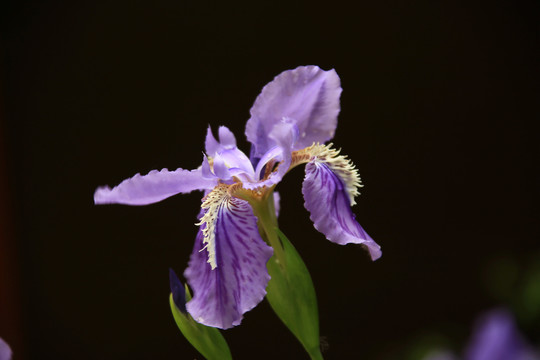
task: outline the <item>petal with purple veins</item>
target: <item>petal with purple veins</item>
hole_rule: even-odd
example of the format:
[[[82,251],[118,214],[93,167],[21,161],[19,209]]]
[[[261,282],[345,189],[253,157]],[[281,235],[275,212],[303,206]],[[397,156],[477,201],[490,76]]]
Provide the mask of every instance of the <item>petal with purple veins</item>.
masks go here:
[[[195,320],[205,325],[226,329],[240,324],[244,313],[256,306],[266,296],[266,287],[270,277],[265,265],[272,255],[272,249],[261,239],[257,226],[257,219],[247,201],[232,197],[222,190],[226,187],[220,184],[213,192],[222,192],[218,194],[208,194],[214,196],[215,206],[207,206],[206,212],[202,218],[202,222],[188,266],[184,274],[193,291],[193,299],[187,303],[187,310]],[[212,244],[206,242],[206,238],[213,235]],[[204,233],[210,226],[211,234]],[[210,210],[214,214],[207,214]]]
[[[342,180],[324,163],[318,161],[314,161],[307,164],[305,170],[306,175],[303,183],[302,190],[304,197],[306,209],[310,212],[310,217],[313,222],[316,229],[325,235],[328,240],[342,245],[350,243],[361,244],[367,248],[373,260],[378,259],[382,254],[380,248],[364,230],[356,220],[352,211],[348,192]]]
[[[282,72],[263,88],[250,111],[251,116],[246,125],[246,136],[253,146],[251,158],[260,158],[275,144],[268,135],[274,126],[284,118],[290,118],[296,121],[300,135],[294,150],[305,148],[315,142],[323,143],[333,138],[337,123],[337,119],[340,109],[339,100],[341,92],[340,79],[334,70],[325,71],[316,66],[303,66],[295,69]]]
[[[217,183],[217,179],[211,179],[203,178],[201,168],[189,171],[180,168],[174,171],[169,171],[163,168],[161,171],[153,170],[146,175],[137,174],[131,178],[125,180],[112,189],[107,186],[97,188],[94,194],[94,200],[95,204],[115,204],[138,205],[145,205],[161,201],[171,196],[181,193],[188,193],[195,190],[199,190],[212,189]]]

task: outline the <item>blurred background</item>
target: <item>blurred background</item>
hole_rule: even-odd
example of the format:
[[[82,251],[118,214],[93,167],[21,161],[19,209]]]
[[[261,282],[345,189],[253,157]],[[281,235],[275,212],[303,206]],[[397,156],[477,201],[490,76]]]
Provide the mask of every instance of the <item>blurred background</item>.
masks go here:
[[[262,87],[281,71],[312,63],[338,72],[342,81],[341,113],[334,143],[357,164],[365,186],[354,210],[359,221],[383,249],[382,259],[372,263],[361,247],[333,245],[313,228],[301,196],[302,169],[295,169],[278,188],[282,198],[280,226],[296,246],[310,270],[318,295],[321,331],[328,359],[418,359],[431,348],[446,348],[459,354],[468,340],[475,317],[494,306],[508,307],[515,315],[520,328],[531,343],[540,344],[539,147],[537,136],[539,81],[539,3],[535,1],[393,1],[341,3],[259,1],[243,3],[175,0],[150,1],[6,1],[0,8],[0,226],[0,336],[10,343],[18,359],[202,359],[179,333],[169,310],[168,267],[182,274],[192,249],[201,194],[180,195],[148,207],[93,206],[93,192],[98,185],[115,185],[127,177],[155,169],[195,168],[201,164],[206,127],[226,125],[236,134],[240,148],[250,151],[243,133],[250,107]],[[264,302],[247,314],[241,326],[224,332],[235,359],[307,359],[302,348]]]

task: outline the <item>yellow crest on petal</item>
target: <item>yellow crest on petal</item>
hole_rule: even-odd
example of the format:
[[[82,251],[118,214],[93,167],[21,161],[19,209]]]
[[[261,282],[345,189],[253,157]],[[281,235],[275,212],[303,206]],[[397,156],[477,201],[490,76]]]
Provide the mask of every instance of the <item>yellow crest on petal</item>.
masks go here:
[[[207,249],[208,253],[208,262],[211,266],[212,270],[216,268],[217,266],[215,250],[215,239],[216,225],[220,208],[223,203],[229,200],[230,196],[228,193],[228,185],[223,184],[219,184],[204,198],[201,207],[207,211],[196,225],[201,226],[205,224],[206,226],[202,231],[204,236],[203,243],[205,246],[200,251]]]
[[[313,162],[313,161],[322,163],[329,167],[340,179],[343,183],[348,194],[351,206],[356,205],[355,198],[359,193],[358,188],[362,187],[360,176],[358,170],[352,162],[346,155],[340,155],[341,150],[337,150],[331,147],[334,144],[322,145],[317,143],[304,149],[294,152],[291,168],[303,163]]]

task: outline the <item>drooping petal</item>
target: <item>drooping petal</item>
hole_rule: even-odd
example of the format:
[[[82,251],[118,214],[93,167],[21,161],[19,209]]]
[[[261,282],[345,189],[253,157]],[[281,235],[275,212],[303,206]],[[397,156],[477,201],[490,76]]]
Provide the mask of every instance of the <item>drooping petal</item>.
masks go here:
[[[187,268],[184,274],[194,293],[192,300],[187,303],[187,310],[195,320],[205,325],[226,329],[240,324],[244,313],[256,306],[266,296],[266,287],[270,278],[265,265],[272,255],[272,249],[261,239],[257,226],[257,220],[250,206],[246,201],[227,195],[227,185],[219,185],[205,198],[205,213],[201,220],[201,227],[196,239],[194,249]]]
[[[138,205],[145,205],[157,202],[179,193],[188,193],[195,190],[203,190],[213,188],[217,183],[217,179],[211,179],[203,178],[201,168],[189,171],[180,168],[174,171],[169,171],[163,168],[161,171],[153,170],[146,175],[137,174],[131,178],[125,180],[112,189],[107,186],[97,188],[94,194],[94,200],[95,204],[115,204]]]
[[[355,216],[351,210],[351,206],[349,195],[345,186],[341,179],[324,163],[317,161],[312,161],[306,165],[305,171],[306,175],[303,183],[302,190],[304,197],[306,209],[310,212],[310,217],[313,222],[316,229],[325,235],[328,240],[342,245],[350,243],[362,244],[367,248],[373,260],[378,259],[382,254],[379,246],[373,240],[363,229],[355,219]]]
[[[246,125],[246,135],[252,146],[251,158],[260,158],[275,144],[268,136],[274,126],[284,118],[294,119],[298,127],[300,136],[293,150],[304,148],[315,142],[323,143],[333,138],[337,123],[337,117],[340,110],[339,100],[341,92],[340,79],[334,70],[325,71],[316,66],[303,66],[295,69],[282,72],[263,88],[250,111],[251,116]]]

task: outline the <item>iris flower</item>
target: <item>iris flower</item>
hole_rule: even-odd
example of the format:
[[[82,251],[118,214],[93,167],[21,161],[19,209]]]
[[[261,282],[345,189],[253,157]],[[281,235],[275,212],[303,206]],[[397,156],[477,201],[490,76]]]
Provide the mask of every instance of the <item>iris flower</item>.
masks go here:
[[[1,338],[0,339],[0,360],[11,360],[12,356],[12,352],[11,349],[7,343]]]
[[[470,343],[466,349],[464,359],[471,360],[539,360],[540,356],[527,342],[518,329],[513,316],[508,310],[502,308],[498,309],[494,309],[482,315],[476,324]]]
[[[208,127],[202,166],[193,170],[154,170],[143,176],[138,174],[113,188],[99,187],[93,196],[96,204],[109,204],[146,205],[160,201],[176,194],[200,190],[204,192],[194,248],[184,274],[193,292],[193,298],[186,304],[187,310],[195,320],[205,325],[225,329],[240,324],[244,313],[256,306],[266,296],[266,286],[270,279],[266,264],[273,254],[279,259],[283,259],[283,251],[275,231],[279,201],[274,189],[288,171],[301,164],[306,164],[302,189],[307,209],[316,229],[325,235],[327,239],[338,244],[363,244],[374,261],[381,256],[380,248],[357,222],[351,208],[361,186],[358,172],[348,159],[326,142],[333,138],[340,109],[340,79],[334,70],[325,71],[315,66],[305,66],[283,72],[263,88],[251,109],[245,133],[252,147],[249,157],[237,147],[235,137],[229,129],[223,126],[219,127],[217,140]]]
[[[540,355],[527,341],[520,332],[517,326],[513,315],[509,310],[502,308],[497,308],[486,312],[480,316],[473,329],[471,338],[462,358],[465,360],[540,360]],[[459,357],[448,351],[441,351],[427,355],[426,360],[461,360]]]

